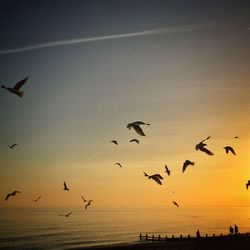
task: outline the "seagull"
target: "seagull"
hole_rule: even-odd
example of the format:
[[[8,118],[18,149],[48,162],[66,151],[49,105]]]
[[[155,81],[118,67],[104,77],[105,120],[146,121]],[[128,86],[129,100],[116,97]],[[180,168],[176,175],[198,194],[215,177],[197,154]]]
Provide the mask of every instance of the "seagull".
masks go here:
[[[114,145],[118,145],[118,141],[117,140],[113,140],[109,142],[116,144]]]
[[[71,211],[70,213],[63,215],[60,214],[59,216],[69,217],[72,213]]]
[[[147,174],[144,172],[143,172],[145,177],[148,177],[148,179],[152,179],[157,183],[160,185],[162,185],[161,179],[162,181],[163,179],[163,178],[160,174],[156,174],[152,175],[151,176]]]
[[[248,180],[248,182],[246,184],[246,188],[248,191],[248,188],[250,184],[250,180]]]
[[[211,136],[208,137],[197,144],[195,148],[197,150],[199,150],[206,153],[207,154],[211,156],[215,154],[213,153],[209,150],[206,148],[204,147],[208,145],[204,143],[203,142],[205,141],[211,138],[209,137]]]
[[[227,146],[223,148],[225,149],[227,154],[230,152],[235,155],[236,155],[235,151],[234,150],[231,146]]]
[[[175,201],[173,201],[173,204],[177,207],[179,207],[178,203]]]
[[[69,187],[68,189],[66,182],[64,180],[64,189],[62,190],[69,191]]]
[[[119,163],[114,163],[117,165],[121,168],[122,168],[122,165]]]
[[[6,89],[12,93],[13,93],[19,96],[19,97],[23,97],[24,93],[24,91],[20,90],[23,85],[25,84],[28,79],[28,77],[27,77],[22,80],[16,83],[14,87],[6,87],[2,85],[1,87],[5,89]]]
[[[190,160],[186,160],[183,164],[183,170],[182,168],[183,174],[185,172],[186,168],[190,165],[195,165],[195,162],[191,162]]]
[[[36,202],[41,199],[42,196],[40,196],[36,199],[31,201]]]
[[[132,127],[139,135],[144,136],[145,136],[145,135],[141,127],[139,126],[142,125],[151,125],[140,121],[135,121],[137,122],[134,122],[127,124],[127,128],[130,130]]]
[[[10,149],[14,149],[14,147],[15,147],[19,144],[11,144],[13,145],[8,145]]]
[[[87,204],[86,203],[85,208],[86,210],[88,206],[92,204],[90,203],[94,200],[89,200]]]
[[[19,191],[12,191],[14,192],[10,193],[7,195],[5,200],[7,201],[10,196],[14,196],[18,193],[22,193]]]
[[[165,170],[166,168],[165,172],[170,176],[171,171],[168,169],[167,165],[165,165]]]
[[[139,144],[139,140],[135,139],[132,139],[128,142],[137,142],[135,143]]]

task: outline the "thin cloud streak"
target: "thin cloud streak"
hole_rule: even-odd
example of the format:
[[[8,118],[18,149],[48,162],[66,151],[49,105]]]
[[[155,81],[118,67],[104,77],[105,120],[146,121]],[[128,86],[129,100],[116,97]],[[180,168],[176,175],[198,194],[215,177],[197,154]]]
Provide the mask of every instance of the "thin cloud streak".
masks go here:
[[[66,40],[62,40],[44,43],[31,45],[23,47],[12,49],[1,50],[0,55],[29,51],[41,49],[46,48],[62,46],[75,44],[86,43],[116,39],[135,37],[144,36],[154,35],[167,34],[174,33],[187,32],[200,30],[200,28],[204,25],[185,25],[183,26],[171,27],[167,27],[156,29],[137,32],[120,34],[103,36],[95,37],[79,38]]]

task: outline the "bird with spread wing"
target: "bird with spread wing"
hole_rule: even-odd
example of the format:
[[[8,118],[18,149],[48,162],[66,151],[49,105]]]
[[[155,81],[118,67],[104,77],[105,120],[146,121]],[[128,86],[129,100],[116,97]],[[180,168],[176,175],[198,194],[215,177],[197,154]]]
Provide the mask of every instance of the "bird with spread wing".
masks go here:
[[[19,96],[19,97],[23,97],[24,95],[24,91],[21,90],[21,87],[25,84],[28,79],[28,77],[27,77],[22,80],[18,82],[13,86],[15,87],[5,87],[3,84],[1,87]]]
[[[143,172],[145,177],[149,177],[147,178],[150,179],[154,180],[157,184],[162,185],[161,179],[162,181],[163,179],[163,178],[160,174],[148,175],[147,173]]]

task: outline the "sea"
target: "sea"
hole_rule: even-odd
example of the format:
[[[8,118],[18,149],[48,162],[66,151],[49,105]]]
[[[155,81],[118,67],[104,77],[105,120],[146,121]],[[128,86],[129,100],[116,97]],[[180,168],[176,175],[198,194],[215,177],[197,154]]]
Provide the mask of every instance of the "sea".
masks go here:
[[[172,237],[173,234],[176,238],[181,235],[186,236],[189,234],[193,237],[199,228],[201,236],[206,234],[210,235],[215,234],[217,235],[229,233],[229,226],[237,225],[241,233],[250,232],[250,207],[179,207],[173,206],[171,207],[131,208],[119,208],[91,209],[85,210],[81,208],[77,208],[70,210],[63,208],[0,208],[0,249],[28,249],[71,249],[83,247],[100,246],[112,244],[131,243],[138,241],[139,234],[157,235]],[[68,217],[59,216],[71,212],[73,213]]]

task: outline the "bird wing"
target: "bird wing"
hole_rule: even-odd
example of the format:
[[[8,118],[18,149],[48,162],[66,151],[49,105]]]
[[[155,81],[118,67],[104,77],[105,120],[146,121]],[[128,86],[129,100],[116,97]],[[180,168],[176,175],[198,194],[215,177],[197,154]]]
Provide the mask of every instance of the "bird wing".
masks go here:
[[[120,167],[122,168],[122,165],[119,163],[114,163],[116,164]]]
[[[173,204],[177,206],[178,207],[179,207],[178,203],[175,201],[173,201]]]
[[[133,123],[133,124],[140,125],[150,125],[150,124],[140,121],[136,121],[134,122]]]
[[[87,203],[85,206],[85,209],[87,209],[87,208],[90,204],[91,203]]]
[[[147,173],[143,172],[145,177],[148,177],[149,175]]]
[[[132,126],[133,128],[139,135],[144,136],[145,136],[144,132],[143,131],[139,125],[133,124]]]
[[[87,202],[86,198],[85,200],[83,196],[80,197],[82,198],[84,202]]]
[[[155,174],[150,177],[153,178],[163,179],[163,177],[159,174]]]
[[[229,151],[231,151],[235,156],[236,154],[233,148],[231,147],[229,147]]]
[[[182,172],[184,173],[188,165],[186,162],[184,162]]]
[[[130,142],[135,142],[139,144],[139,140],[135,139],[131,139],[133,140],[130,140]]]
[[[5,200],[8,200],[9,197],[13,195],[13,193],[11,193],[7,195]]]
[[[64,188],[67,189],[68,189],[68,188],[65,181],[64,182]]]
[[[13,88],[16,90],[19,90],[25,83],[28,79],[28,77],[26,77],[26,78],[22,80],[17,83],[16,84]]]
[[[155,176],[153,176],[152,179],[157,183],[160,185],[162,185],[162,183],[160,179]]]
[[[211,156],[215,154],[209,150],[208,149],[204,147],[200,147],[200,149],[199,147],[200,151],[205,152],[207,154]]]

